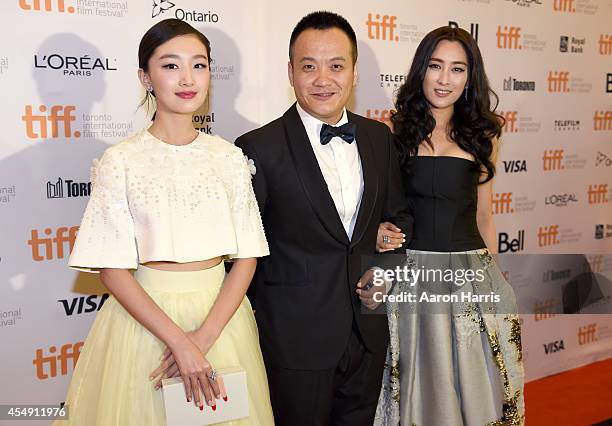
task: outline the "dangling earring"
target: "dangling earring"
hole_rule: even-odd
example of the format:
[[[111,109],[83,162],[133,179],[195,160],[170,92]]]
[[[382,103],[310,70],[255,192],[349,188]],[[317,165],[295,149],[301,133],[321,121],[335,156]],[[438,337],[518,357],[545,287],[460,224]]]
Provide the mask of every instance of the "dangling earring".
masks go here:
[[[468,87],[466,84],[464,92],[464,96],[466,101],[468,100]]]
[[[148,84],[150,85],[148,85],[146,90],[150,93],[154,92],[153,91],[153,89],[152,85]]]

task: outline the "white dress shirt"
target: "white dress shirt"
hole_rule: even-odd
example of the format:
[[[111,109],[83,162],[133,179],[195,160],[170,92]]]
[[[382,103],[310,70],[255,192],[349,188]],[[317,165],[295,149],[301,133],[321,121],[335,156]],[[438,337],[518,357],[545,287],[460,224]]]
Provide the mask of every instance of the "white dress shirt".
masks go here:
[[[326,145],[320,144],[320,131],[324,123],[306,112],[297,103],[297,111],[303,123],[325,181],[349,240],[351,239],[355,225],[363,192],[364,187],[361,163],[356,141],[349,144],[339,137],[335,137]],[[334,126],[340,126],[348,122],[347,112],[345,108],[341,120]]]

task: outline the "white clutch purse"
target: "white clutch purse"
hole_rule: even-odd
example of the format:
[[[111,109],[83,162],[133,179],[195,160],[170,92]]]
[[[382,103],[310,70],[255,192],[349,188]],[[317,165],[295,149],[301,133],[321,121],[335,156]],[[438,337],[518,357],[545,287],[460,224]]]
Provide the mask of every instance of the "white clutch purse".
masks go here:
[[[228,397],[228,401],[216,400],[216,411],[205,404],[203,412],[193,402],[187,402],[183,382],[180,377],[162,380],[162,390],[166,414],[166,425],[171,426],[195,426],[208,425],[228,421],[242,419],[249,416],[249,404],[246,373],[241,367],[218,369],[217,374],[222,376]]]

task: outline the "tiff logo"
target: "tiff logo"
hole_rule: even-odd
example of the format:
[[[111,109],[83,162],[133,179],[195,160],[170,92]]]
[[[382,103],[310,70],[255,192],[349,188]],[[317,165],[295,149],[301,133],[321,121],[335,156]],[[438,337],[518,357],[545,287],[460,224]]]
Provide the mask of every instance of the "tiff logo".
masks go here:
[[[594,126],[594,131],[605,131],[612,130],[612,111],[609,110],[605,111],[595,111],[593,118]]]
[[[520,32],[522,27],[518,27],[510,26],[511,27],[504,26],[502,31],[502,27],[498,24],[497,34],[496,32],[497,40],[497,48],[502,49],[522,49],[522,45],[520,43],[521,36]]]
[[[543,247],[547,246],[561,244],[558,238],[559,230],[559,225],[551,225],[549,226],[539,227],[537,235],[539,247]]]
[[[492,213],[495,214],[513,213],[514,209],[511,207],[512,203],[512,192],[503,192],[501,193],[497,193],[493,196],[492,201]]]
[[[66,189],[66,196],[70,198],[75,197],[90,196],[92,188],[91,182],[85,183],[74,182],[73,180],[63,180],[62,178],[58,178],[58,180],[54,183],[50,181],[47,182],[47,198],[51,199],[64,198],[64,185]]]
[[[542,157],[543,163],[543,170],[546,171],[557,170],[561,170],[565,168],[562,163],[564,156],[564,152],[563,148],[558,150],[545,150]]]
[[[505,111],[507,112],[500,111],[500,115],[504,118],[505,122],[504,127],[504,132],[508,132],[512,133],[514,132],[518,132],[517,119],[518,112],[516,111]]]
[[[563,12],[573,13],[576,11],[574,5],[574,0],[553,0],[553,9],[554,11]]]
[[[598,340],[596,336],[597,328],[597,324],[588,324],[588,325],[580,327],[578,333],[578,344],[583,345],[595,342]]]
[[[58,375],[58,361],[60,365],[60,374],[63,376],[68,374],[68,361],[72,359],[72,368],[75,368],[82,347],[85,342],[79,342],[75,344],[66,344],[61,347],[59,355],[54,355],[57,351],[56,346],[51,346],[48,351],[50,355],[46,356],[45,357],[43,348],[36,349],[36,357],[32,362],[36,367],[36,375],[39,380],[44,380]]]
[[[381,110],[376,109],[372,110],[367,108],[366,113],[366,117],[370,119],[371,119],[385,123],[390,121],[392,110],[383,109]]]
[[[548,84],[548,92],[552,93],[565,92],[569,92],[570,90],[568,85],[569,81],[569,72],[565,71],[559,71],[561,72],[554,71],[550,71],[547,78]]]
[[[534,310],[534,317],[535,321],[540,321],[548,319],[557,315],[554,312],[554,299],[550,298],[544,301],[540,301],[536,300]]]
[[[40,238],[38,230],[31,230],[31,239],[27,242],[31,247],[33,261],[54,260],[54,252],[53,247],[55,244],[55,259],[63,259],[66,253],[70,253],[74,245],[79,227],[77,226],[72,227],[61,227],[56,229],[54,237]],[[52,228],[47,228],[42,232],[47,236],[51,236],[53,232]],[[65,252],[65,243],[68,243],[68,250]],[[43,248],[44,256],[40,252],[41,247]]]
[[[82,134],[78,131],[72,132],[71,123],[76,120],[74,113],[77,107],[70,105],[65,106],[59,105],[55,105],[51,107],[50,113],[46,116],[47,108],[45,105],[40,105],[38,109],[41,114],[34,115],[32,105],[25,105],[25,114],[21,117],[26,126],[26,134],[29,139],[48,138],[48,127],[50,124],[51,132],[51,138],[55,138],[59,137],[59,125],[61,124],[64,131],[63,135],[67,138],[73,137],[78,138]]]
[[[366,23],[368,30],[368,38],[371,39],[381,40],[398,41],[400,37],[394,34],[397,27],[396,21],[397,17],[396,16],[384,15],[381,21],[381,15],[375,14],[373,19],[373,13],[368,13],[368,19]]]
[[[64,0],[19,0],[19,4],[20,8],[24,10],[28,10],[41,11],[43,7],[41,3],[44,5],[44,11],[50,12],[55,10],[56,11],[62,13],[66,12],[71,14],[75,12],[75,7],[69,6],[66,8]]]
[[[599,54],[602,55],[612,55],[612,35],[600,34],[600,37],[598,41],[599,49]]]
[[[471,23],[470,26],[470,33],[476,42],[478,42],[479,26],[479,24],[475,23]],[[460,28],[459,24],[457,22],[453,21],[449,21],[448,26],[452,28]]]
[[[607,195],[608,191],[608,184],[597,184],[593,185],[589,185],[587,192],[588,196],[588,204],[598,204],[607,203],[608,201]]]

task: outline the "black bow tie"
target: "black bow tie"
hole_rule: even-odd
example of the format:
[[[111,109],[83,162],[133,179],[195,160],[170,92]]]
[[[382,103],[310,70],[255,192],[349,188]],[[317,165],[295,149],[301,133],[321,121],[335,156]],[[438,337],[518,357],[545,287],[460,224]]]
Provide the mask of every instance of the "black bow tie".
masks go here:
[[[356,124],[348,122],[338,127],[331,126],[327,124],[323,124],[320,133],[320,144],[325,145],[329,143],[333,137],[339,137],[349,144],[353,142],[355,138],[356,130]]]

